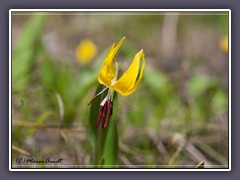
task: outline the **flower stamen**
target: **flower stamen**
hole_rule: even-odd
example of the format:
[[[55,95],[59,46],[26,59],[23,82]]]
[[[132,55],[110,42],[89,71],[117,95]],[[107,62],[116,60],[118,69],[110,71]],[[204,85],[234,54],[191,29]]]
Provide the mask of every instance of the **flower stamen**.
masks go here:
[[[107,111],[108,109],[107,114],[107,115],[104,125],[101,127],[104,129],[106,129],[109,119],[112,114],[112,109],[113,105],[111,101],[107,101],[107,105],[106,103],[107,107]]]
[[[101,106],[100,107],[99,113],[96,125],[97,129],[99,125],[102,117],[103,108],[105,107]]]
[[[105,87],[104,89],[94,96],[88,104],[89,105],[94,101],[96,97],[102,94],[108,87]]]
[[[101,121],[102,121],[102,127],[105,131],[106,128],[111,115],[112,115],[113,103],[109,100],[108,100],[102,105],[100,105],[100,108],[98,118],[96,123],[96,127],[98,128]],[[105,98],[106,100],[106,97]]]

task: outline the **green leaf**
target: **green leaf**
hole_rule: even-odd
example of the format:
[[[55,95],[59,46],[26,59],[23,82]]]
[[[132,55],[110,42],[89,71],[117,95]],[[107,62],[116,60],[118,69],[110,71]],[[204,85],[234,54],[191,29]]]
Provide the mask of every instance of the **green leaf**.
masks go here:
[[[102,155],[102,159],[104,159],[104,164],[106,165],[105,167],[109,168],[114,166],[116,163],[118,152],[118,138],[117,123],[117,119],[118,101],[117,95],[116,92],[113,101],[113,113],[109,121],[108,127],[106,129],[103,134],[106,133],[105,138],[106,138],[104,143]]]
[[[89,127],[90,139],[93,149],[95,156],[94,164],[99,166],[100,167],[104,167],[108,168],[114,166],[116,163],[118,151],[118,142],[117,121],[117,113],[118,103],[117,94],[115,93],[113,100],[113,113],[109,120],[108,126],[104,131],[100,125],[97,129],[96,127],[96,123],[98,116],[99,110],[100,108],[101,96],[99,96],[95,99],[91,105],[89,123]],[[95,95],[103,89],[103,85],[98,85]]]
[[[204,161],[202,161],[194,168],[203,169],[204,167]]]
[[[99,97],[96,97],[94,101],[92,102],[90,110],[89,125],[90,141],[93,147],[93,149],[95,152],[96,154],[97,144],[97,136],[98,132],[96,127],[96,123],[98,116],[100,106],[101,96],[97,96]],[[100,83],[98,86],[95,94],[96,94],[102,90],[103,87]]]
[[[28,86],[30,78],[31,77],[29,73],[31,69],[31,67],[33,63],[36,59],[38,50],[40,47],[40,38],[42,34],[44,27],[44,23],[47,16],[38,15],[34,15],[30,17],[30,18],[27,22],[22,29],[21,33],[17,40],[12,56],[12,66],[13,88],[15,89],[24,88]]]
[[[46,53],[45,49],[42,49],[41,53],[45,55],[43,57],[44,59],[42,63],[41,61],[39,68],[38,67],[40,74],[41,83],[44,87],[45,86],[53,88],[57,88],[56,87],[55,83],[57,82],[57,78],[58,78],[60,73],[58,73],[57,69],[59,69],[59,64],[57,67],[57,63],[54,63],[53,59]],[[65,83],[64,81],[63,83]]]
[[[105,163],[105,159],[103,158],[100,163],[100,168],[102,165],[103,167]]]

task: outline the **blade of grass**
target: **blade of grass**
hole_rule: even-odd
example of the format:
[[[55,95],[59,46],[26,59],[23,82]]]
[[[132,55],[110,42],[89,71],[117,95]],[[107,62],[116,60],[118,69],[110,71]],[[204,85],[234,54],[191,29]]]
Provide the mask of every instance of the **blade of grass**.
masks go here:
[[[218,152],[213,148],[209,145],[206,144],[202,142],[200,143],[199,144],[198,142],[197,147],[200,149],[212,158],[217,162],[221,164],[221,165],[225,165],[228,164],[228,160],[221,154]]]
[[[204,167],[204,161],[202,161],[194,168],[203,169]]]
[[[118,139],[117,122],[117,118],[118,102],[118,98],[116,92],[113,101],[113,113],[109,121],[109,123],[107,128],[103,133],[103,135],[106,134],[102,155],[102,161],[104,158],[104,162],[107,168],[109,168],[113,167],[116,163],[117,158],[118,154]]]
[[[42,114],[36,119],[35,124],[35,125],[39,125],[43,124],[45,120],[48,120],[46,119],[50,116],[48,115],[51,115],[51,112],[45,112]],[[27,130],[26,135],[28,137],[34,134],[36,130],[36,129],[31,128]]]
[[[14,145],[12,145],[12,150],[14,150],[22,154],[29,156],[32,155],[30,153],[23,149]]]
[[[25,88],[27,87],[31,76],[29,75],[28,74],[34,61],[36,60],[37,53],[39,48],[39,44],[40,38],[44,28],[44,23],[47,16],[35,15],[31,16],[24,26],[20,35],[18,39],[17,40],[15,48],[13,52],[12,61],[12,67],[13,87],[14,89]]]
[[[96,126],[96,121],[98,117],[100,102],[101,98],[99,95],[98,98],[97,96],[93,102],[92,102],[90,110],[89,125],[89,129],[90,141],[93,148],[93,150],[96,156],[97,144],[97,136],[98,132]],[[102,90],[103,86],[99,84],[96,90],[96,91],[95,95],[96,94]],[[95,157],[95,161],[96,163],[96,159]]]

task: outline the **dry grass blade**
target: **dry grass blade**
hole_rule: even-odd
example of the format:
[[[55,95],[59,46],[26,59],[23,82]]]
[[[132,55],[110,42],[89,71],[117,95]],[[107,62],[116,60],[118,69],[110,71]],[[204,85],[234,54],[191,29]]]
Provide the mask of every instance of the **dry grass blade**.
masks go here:
[[[221,154],[214,149],[209,145],[206,144],[202,142],[203,143],[200,143],[197,145],[199,149],[200,149],[212,158],[217,162],[221,164],[222,165],[226,165],[228,164],[228,160]]]
[[[200,168],[204,168],[204,163],[205,165],[204,161],[202,161],[194,168],[202,169]]]
[[[12,145],[12,149],[20,153],[25,155],[30,156],[31,154],[27,151],[14,145]]]
[[[76,130],[79,131],[85,131],[86,129],[87,128],[83,125],[77,125],[75,124],[71,125],[67,125],[61,126],[63,125],[49,124],[38,124],[32,123],[21,121],[20,120],[12,124],[13,128],[14,127],[29,128],[44,129],[50,128],[51,129],[62,129],[74,131]]]
[[[154,132],[152,131],[147,131],[147,132],[149,136],[152,140],[156,146],[160,154],[161,154],[165,157],[169,156],[169,155],[163,143],[158,135],[154,130]]]
[[[127,159],[129,158],[124,157],[126,156],[120,155],[119,158],[128,168],[136,168],[138,167],[134,165]]]
[[[205,163],[203,163],[207,166],[211,165],[213,164],[209,161],[207,159],[193,144],[189,143],[186,145],[186,151],[189,153],[186,153],[190,155],[188,156],[194,160],[198,161],[198,162],[203,160]]]

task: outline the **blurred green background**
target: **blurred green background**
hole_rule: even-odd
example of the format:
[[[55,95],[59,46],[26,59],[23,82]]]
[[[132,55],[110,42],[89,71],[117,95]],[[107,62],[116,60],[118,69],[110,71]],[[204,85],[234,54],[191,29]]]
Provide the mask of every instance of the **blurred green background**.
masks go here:
[[[122,73],[128,68],[134,56],[141,48],[145,51],[146,65],[142,83],[134,93],[126,97],[118,96],[118,113],[117,117],[118,141],[118,147],[115,168],[126,167],[132,168],[143,167],[161,168],[194,167],[203,160],[206,167],[223,168],[228,167],[228,75],[229,63],[226,40],[228,33],[228,12],[212,12],[150,13],[108,13],[53,12],[49,13],[13,12],[12,17],[12,164],[18,166],[14,160],[18,157],[34,158],[38,161],[49,157],[53,159],[63,158],[61,165],[57,164],[50,167],[86,167],[94,163],[94,152],[90,141],[89,128],[89,120],[90,108],[87,104],[93,96],[98,85],[97,78],[98,72],[108,50],[113,42],[117,43],[124,35],[126,39],[119,51],[117,57]],[[26,165],[26,167],[48,167],[48,165],[35,165]],[[87,53],[86,57],[80,53]]]

